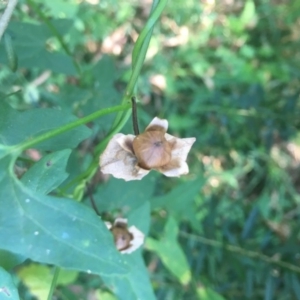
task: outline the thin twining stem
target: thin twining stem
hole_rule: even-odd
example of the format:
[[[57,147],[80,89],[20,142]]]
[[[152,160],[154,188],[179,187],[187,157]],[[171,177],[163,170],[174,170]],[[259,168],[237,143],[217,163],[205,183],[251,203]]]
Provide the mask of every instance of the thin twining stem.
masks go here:
[[[137,114],[136,99],[134,95],[131,99],[132,103],[132,115],[133,127],[135,135],[139,135],[139,130]]]

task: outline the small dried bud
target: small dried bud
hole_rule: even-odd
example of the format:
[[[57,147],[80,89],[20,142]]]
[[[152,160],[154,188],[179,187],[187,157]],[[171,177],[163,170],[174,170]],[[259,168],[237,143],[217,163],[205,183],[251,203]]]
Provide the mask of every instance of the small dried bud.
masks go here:
[[[146,169],[158,168],[163,166],[169,163],[171,159],[171,146],[168,142],[165,137],[165,130],[154,130],[150,127],[147,131],[137,136],[133,141],[133,149],[138,161],[138,165],[143,168]]]
[[[117,223],[116,225],[111,228],[111,231],[114,237],[115,244],[117,249],[120,251],[124,250],[130,247],[130,244],[133,238],[132,234],[128,231],[126,224]]]
[[[113,226],[110,222],[105,222],[106,225],[113,235],[115,244],[117,249],[123,254],[127,253],[128,254],[133,252],[136,250],[143,244],[144,240],[144,234],[134,226],[130,226],[128,229],[127,220],[128,219],[117,218],[114,223]]]

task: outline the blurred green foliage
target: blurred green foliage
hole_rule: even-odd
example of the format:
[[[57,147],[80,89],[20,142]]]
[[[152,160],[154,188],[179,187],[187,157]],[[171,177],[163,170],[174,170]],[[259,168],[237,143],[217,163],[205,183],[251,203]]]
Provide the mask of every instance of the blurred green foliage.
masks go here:
[[[92,296],[96,299],[181,299],[234,300],[253,299],[300,300],[300,196],[300,103],[299,99],[300,67],[300,2],[279,0],[216,0],[212,1],[178,0],[169,2],[155,28],[146,59],[137,87],[140,127],[144,129],[155,115],[169,120],[169,133],[183,137],[196,137],[197,141],[188,158],[190,173],[178,179],[165,178],[153,172],[141,181],[126,182],[96,174],[83,192],[77,177],[87,169],[94,156],[94,148],[107,135],[114,119],[113,115],[104,116],[83,127],[45,142],[35,149],[44,158],[35,164],[33,152],[27,151],[17,160],[15,171],[27,188],[21,187],[17,181],[7,182],[6,188],[28,196],[28,188],[46,194],[51,193],[51,198],[45,195],[36,200],[41,205],[60,202],[58,197],[74,195],[78,186],[81,193],[83,210],[75,209],[76,213],[92,219],[89,231],[96,225],[90,202],[91,193],[104,220],[123,216],[149,236],[144,250],[130,255],[117,264],[117,253],[108,253],[100,263],[112,263],[107,258],[114,258],[119,272],[127,264],[127,275],[110,277],[106,269],[95,272],[101,276],[80,272],[83,268],[73,266],[79,272],[70,279],[69,273],[59,280],[55,296],[59,299],[87,299]],[[0,96],[1,100],[0,139],[6,146],[26,139],[30,140],[37,134],[60,126],[98,110],[119,104],[130,75],[132,49],[137,37],[148,18],[151,6],[150,1],[101,0],[29,1],[21,0],[7,29],[18,60],[18,71],[10,71],[8,57],[2,40],[0,46]],[[26,300],[37,299],[32,282],[47,291],[50,286],[31,277],[52,279],[49,267],[32,263],[25,258],[0,250],[1,277],[8,281],[15,294],[14,286],[18,286],[20,298]],[[47,212],[54,215],[52,222],[69,222],[63,214],[55,216],[57,206]],[[129,121],[122,132],[133,133]],[[102,232],[104,245],[110,243],[109,237]],[[9,167],[2,165],[0,180]],[[36,119],[38,109],[44,112]],[[46,165],[50,159],[52,163],[50,170]],[[72,210],[75,204],[66,201]],[[83,237],[87,234],[83,230],[78,236]],[[7,244],[20,242],[10,239]],[[6,7],[0,4],[1,11]]]

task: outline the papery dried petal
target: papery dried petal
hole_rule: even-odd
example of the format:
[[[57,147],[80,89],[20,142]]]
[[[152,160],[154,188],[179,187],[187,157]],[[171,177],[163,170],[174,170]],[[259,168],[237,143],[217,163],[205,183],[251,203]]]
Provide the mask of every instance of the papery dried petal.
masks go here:
[[[188,174],[189,170],[189,168],[186,162],[187,156],[192,146],[196,139],[194,138],[190,138],[180,139],[175,137],[168,134],[164,134],[169,143],[172,144],[172,149],[171,154],[172,158],[170,162],[166,165],[159,168],[158,167],[158,171],[164,174],[165,176],[170,177],[178,177],[185,174]]]
[[[168,121],[164,119],[162,119],[155,117],[146,128],[145,131],[151,131],[153,127],[154,128],[155,128],[156,131],[158,129],[156,128],[160,128],[165,132],[166,132],[168,128]]]
[[[126,249],[121,251],[122,254],[129,254],[133,252],[139,248],[140,247],[141,247],[144,242],[144,234],[138,229],[134,226],[130,226],[132,227],[129,227],[128,231],[132,234],[133,238],[130,243],[130,247],[129,247]]]
[[[117,134],[116,137],[116,141],[123,149],[132,154],[134,154],[133,147],[133,145],[132,144],[135,137],[135,136],[130,134],[126,135],[121,134]]]
[[[163,167],[158,169],[158,171],[168,177],[179,177],[182,175],[188,174],[189,172],[189,168],[186,162],[184,161],[173,159],[170,163]]]
[[[116,134],[110,141],[107,146],[105,150],[100,157],[100,165],[101,171],[105,174],[111,174],[115,177],[124,179],[125,181],[134,180],[139,180],[149,173],[149,170],[141,169],[137,164],[137,159],[135,155],[131,151],[130,146],[134,136],[130,135]]]
[[[180,139],[182,138],[177,138],[173,136],[166,133],[165,136],[168,142],[171,143],[172,143],[172,152],[171,150],[172,159],[178,158],[183,161],[187,160],[187,156],[192,146],[196,140],[197,139],[193,137],[191,138],[186,138]]]

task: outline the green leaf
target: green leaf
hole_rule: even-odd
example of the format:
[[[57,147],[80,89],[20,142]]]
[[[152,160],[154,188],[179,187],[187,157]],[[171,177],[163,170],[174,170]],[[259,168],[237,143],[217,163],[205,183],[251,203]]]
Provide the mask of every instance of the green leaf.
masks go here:
[[[19,112],[13,109],[7,104],[4,102],[0,102],[0,143],[7,145],[15,145],[22,142],[30,140],[34,137],[69,123],[77,119],[75,116],[60,110],[50,109],[33,109],[23,112]],[[90,136],[91,130],[84,126],[80,126],[47,140],[36,145],[36,148],[44,150],[52,150],[54,151],[69,148],[74,148],[83,140]]]
[[[19,298],[18,292],[16,287],[12,280],[11,275],[5,271],[5,270],[0,267],[0,299],[3,300],[9,299],[14,300],[18,300]]]
[[[111,211],[115,209],[124,209],[125,211],[132,210],[138,207],[144,203],[150,200],[153,194],[156,180],[156,174],[152,173],[140,181],[134,181],[126,182],[122,180],[118,179],[112,178],[105,184],[100,186],[96,194],[95,198],[97,205],[98,209],[102,212],[107,211]],[[112,199],[114,201],[109,201]]]
[[[38,192],[42,194],[47,194],[56,188],[70,175],[65,171],[68,160],[72,150],[67,149],[61,151],[55,152],[45,156],[31,167],[23,176],[21,180],[24,185],[29,189],[34,192]]]
[[[135,253],[126,256],[126,260],[130,267],[128,275],[120,277],[115,276],[111,277],[101,277],[104,281],[114,292],[120,300],[137,299],[142,299],[153,300],[157,298],[154,295],[150,280],[149,281],[148,271],[146,267],[142,257],[140,251],[136,251]]]
[[[111,287],[115,294],[121,299],[127,300],[128,299],[145,299],[150,300],[155,298],[149,277],[147,268],[146,267],[141,254],[141,250],[137,250],[137,251],[131,254],[124,254],[124,258],[129,266],[129,272],[126,276],[118,277],[102,277],[105,283],[110,287]],[[134,225],[146,235],[149,229],[150,221],[150,206],[149,202],[145,202],[142,206],[131,212],[128,217],[128,222],[129,226]]]
[[[21,22],[10,22],[7,30],[12,37],[18,59],[19,67],[31,68],[36,67],[43,70],[47,69],[52,71],[69,75],[76,75],[76,70],[73,64],[71,57],[63,53],[57,52],[51,52],[46,49],[48,39],[54,35],[45,24],[36,25],[36,24]],[[63,35],[72,27],[73,22],[69,20],[52,20],[52,25]],[[0,62],[6,63],[7,59],[3,47],[0,47]]]
[[[188,284],[191,279],[191,271],[184,253],[182,249],[177,241],[178,230],[178,226],[175,220],[171,217],[169,217],[164,230],[164,236],[158,241],[154,239],[150,238],[147,239],[146,246],[148,250],[153,251],[160,257],[163,263],[168,270],[184,285]]]
[[[115,296],[108,292],[104,291],[98,290],[96,294],[97,296],[97,298],[95,299],[100,300],[118,300]]]
[[[12,269],[14,267],[24,262],[26,258],[21,255],[18,255],[5,250],[0,250],[0,266],[6,270],[8,271]]]
[[[0,184],[1,188],[0,195],[0,202],[1,206],[0,215],[0,248],[19,254],[38,262],[53,264],[68,269],[80,270],[90,273],[110,275],[125,274],[128,266],[115,247],[111,233],[107,229],[105,225],[93,211],[87,207],[73,200],[46,196],[32,191],[24,186],[21,182],[17,180],[13,173],[13,167],[11,162],[0,160],[0,169],[5,171],[6,176],[1,177]]]
[[[115,84],[116,80],[119,75],[119,71],[116,69],[115,64],[113,57],[107,55],[103,55],[103,57],[95,64],[91,70],[92,81],[95,88],[89,92],[92,92],[92,96],[88,101],[82,102],[79,108],[85,116],[99,109],[106,108],[113,105],[117,105],[122,97],[122,95],[118,91]],[[102,118],[95,120],[95,124],[97,124],[102,132],[110,129],[113,122],[115,116],[111,115],[107,115]]]

